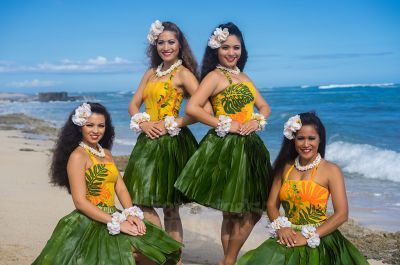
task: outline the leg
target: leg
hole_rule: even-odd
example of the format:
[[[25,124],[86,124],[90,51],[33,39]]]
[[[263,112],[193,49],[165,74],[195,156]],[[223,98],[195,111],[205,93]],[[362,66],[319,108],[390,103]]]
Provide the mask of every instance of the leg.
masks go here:
[[[223,260],[219,264],[223,264],[223,261],[225,259],[228,249],[229,240],[233,225],[232,219],[233,215],[232,215],[228,212],[223,212],[223,219],[221,227],[221,240],[223,248],[224,256]]]
[[[229,242],[227,252],[225,256],[224,265],[233,265],[236,263],[237,257],[241,248],[247,239],[256,223],[258,222],[261,217],[261,215],[257,213],[244,213],[241,215],[237,215],[232,219],[233,225],[229,239]]]
[[[179,207],[177,206],[178,207],[173,207],[163,208],[164,214],[164,223],[166,232],[174,239],[177,241],[182,242],[183,236],[183,231],[181,219],[179,213]]]
[[[171,207],[163,208],[164,216],[164,223],[166,232],[174,239],[179,242],[183,242],[183,231],[182,224],[179,212],[179,206],[175,206],[177,207]],[[182,260],[178,260],[180,261],[176,264],[178,265],[182,265]]]
[[[160,218],[154,208],[150,207],[141,207],[144,213],[144,218],[148,221],[161,228],[162,226]]]
[[[136,251],[136,249],[133,249],[133,254],[135,261],[137,265],[155,265],[155,263],[149,259],[147,257]]]

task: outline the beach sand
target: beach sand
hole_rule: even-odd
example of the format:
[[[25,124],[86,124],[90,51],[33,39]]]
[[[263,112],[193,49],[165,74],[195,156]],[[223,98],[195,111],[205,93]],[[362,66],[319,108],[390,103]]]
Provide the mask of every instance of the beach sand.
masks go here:
[[[0,264],[8,265],[19,265],[30,264],[37,257],[49,238],[59,219],[72,211],[74,207],[70,195],[64,190],[49,184],[48,172],[51,155],[51,149],[55,143],[51,140],[44,140],[40,137],[34,137],[30,134],[25,134],[18,130],[5,129],[0,127],[0,141],[2,145],[0,152],[1,179],[0,192],[2,196],[0,207],[1,214],[0,219],[0,258]],[[181,214],[184,230],[184,243],[183,258],[184,264],[216,264],[221,256],[222,251],[219,237],[220,233],[221,213],[217,211],[193,204],[189,204],[181,208]],[[398,256],[398,234],[378,232],[364,229],[358,226],[353,222],[349,222],[343,230],[348,238],[358,246],[358,240],[368,244],[364,246],[360,245],[364,254],[377,260],[370,260],[371,264],[383,264],[382,259],[392,264],[396,264]],[[265,227],[267,222],[264,216],[261,221],[257,224],[243,248],[242,254],[247,250],[255,248],[268,237]],[[393,239],[394,249],[385,249],[385,245],[377,242],[375,248],[382,248],[375,251],[367,248],[371,243],[366,242],[365,238],[370,238],[375,242],[377,237],[382,239],[381,243]],[[392,254],[382,255],[385,251]]]

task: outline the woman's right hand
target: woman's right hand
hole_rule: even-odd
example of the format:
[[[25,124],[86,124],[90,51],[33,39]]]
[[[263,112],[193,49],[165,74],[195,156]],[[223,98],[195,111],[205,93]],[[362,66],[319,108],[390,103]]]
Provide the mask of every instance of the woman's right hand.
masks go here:
[[[126,234],[128,234],[134,236],[140,236],[140,234],[138,230],[138,227],[134,224],[129,223],[131,222],[125,221],[120,224],[120,231]]]
[[[143,121],[145,122],[141,122],[139,125],[142,130],[146,135],[148,137],[152,139],[154,139],[158,138],[163,135],[162,134],[163,132],[156,126],[157,124],[156,122],[150,121]]]
[[[296,233],[292,228],[288,227],[284,227],[278,230],[277,229],[277,233],[279,240],[277,241],[281,244],[283,244],[289,247],[294,247],[296,243]]]
[[[232,121],[231,124],[229,132],[232,133],[239,134],[241,129],[242,125],[241,123],[236,121]]]

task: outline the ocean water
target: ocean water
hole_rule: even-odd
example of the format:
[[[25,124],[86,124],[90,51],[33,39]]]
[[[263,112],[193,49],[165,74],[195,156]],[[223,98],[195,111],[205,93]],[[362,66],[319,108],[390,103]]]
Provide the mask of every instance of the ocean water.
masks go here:
[[[270,151],[272,162],[276,156],[283,138],[282,131],[284,122],[291,116],[301,112],[316,111],[326,127],[327,133],[327,149],[326,158],[338,164],[344,172],[350,208],[350,216],[358,220],[361,224],[371,228],[395,231],[400,230],[400,157],[400,84],[375,84],[365,85],[349,84],[347,85],[310,86],[267,88],[261,88],[260,92],[270,105],[272,112],[265,131],[259,134]],[[90,100],[104,104],[110,111],[116,131],[116,138],[113,150],[114,155],[128,155],[136,141],[137,135],[129,130],[129,117],[127,107],[133,93],[132,91],[119,91],[115,92],[89,93],[70,94],[70,96],[83,96]],[[64,123],[68,115],[81,102],[52,102],[44,103],[32,101],[33,102],[4,102],[0,104],[0,114],[11,113],[23,113],[50,121],[59,127]],[[189,127],[199,141],[210,128],[198,123]]]

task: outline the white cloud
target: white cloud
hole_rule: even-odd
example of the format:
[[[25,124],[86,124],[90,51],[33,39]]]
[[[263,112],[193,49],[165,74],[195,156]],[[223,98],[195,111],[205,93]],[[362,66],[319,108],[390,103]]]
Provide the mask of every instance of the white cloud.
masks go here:
[[[90,59],[88,60],[88,64],[101,65],[106,65],[107,63],[107,58],[106,58],[102,56],[98,56],[98,57],[94,59]]]
[[[46,87],[50,87],[55,86],[61,83],[61,82],[52,81],[48,80],[41,80],[36,79],[32,80],[28,80],[17,82],[13,82],[6,84],[6,86],[16,88],[31,88]]]
[[[76,61],[68,59],[64,59],[56,63],[45,62],[30,66],[28,65],[19,65],[15,63],[0,61],[0,73],[69,73],[112,73],[133,72],[134,68],[134,63],[126,59],[117,56],[113,60],[109,60],[103,56],[98,56],[95,58],[91,58],[85,61]]]

